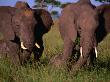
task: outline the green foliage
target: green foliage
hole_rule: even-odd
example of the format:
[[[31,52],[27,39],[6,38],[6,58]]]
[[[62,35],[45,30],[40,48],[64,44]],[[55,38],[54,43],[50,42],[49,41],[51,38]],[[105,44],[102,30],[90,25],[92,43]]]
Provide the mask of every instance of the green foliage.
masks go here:
[[[58,7],[62,4],[61,3],[60,1],[52,0],[43,0],[45,1],[41,0],[35,0],[35,1],[37,5],[43,1],[44,2],[42,4],[46,3],[46,5],[52,5]]]
[[[58,11],[52,11],[51,14],[53,15],[57,15],[58,13]]]
[[[67,68],[57,69],[48,64],[49,59],[53,56],[55,55],[59,55],[59,53],[62,53],[63,47],[63,42],[61,38],[60,34],[58,30],[58,21],[55,21],[54,23],[54,27],[53,25],[52,28],[49,33],[48,33],[43,37],[45,49],[44,50],[43,55],[40,62],[31,64],[28,63],[27,65],[23,66],[14,66],[10,64],[7,60],[8,59],[0,59],[0,82],[110,82],[110,35],[109,35],[99,44],[98,49],[98,57],[95,63],[96,63],[94,67],[88,68],[83,68],[79,71],[77,75],[74,76],[70,73],[73,72],[66,69]],[[79,39],[77,39],[76,42],[79,42]]]

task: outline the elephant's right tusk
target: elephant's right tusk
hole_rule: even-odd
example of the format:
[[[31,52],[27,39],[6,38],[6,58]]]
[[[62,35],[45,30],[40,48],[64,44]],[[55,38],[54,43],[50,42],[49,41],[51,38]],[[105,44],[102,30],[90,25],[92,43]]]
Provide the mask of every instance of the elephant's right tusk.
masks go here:
[[[81,57],[83,56],[82,53],[82,47],[80,47],[80,51]]]
[[[21,48],[25,50],[27,49],[23,44],[23,42],[21,42]]]
[[[98,57],[97,52],[97,48],[95,46],[95,50],[96,58]]]
[[[37,48],[41,48],[40,47],[36,42],[35,45]]]

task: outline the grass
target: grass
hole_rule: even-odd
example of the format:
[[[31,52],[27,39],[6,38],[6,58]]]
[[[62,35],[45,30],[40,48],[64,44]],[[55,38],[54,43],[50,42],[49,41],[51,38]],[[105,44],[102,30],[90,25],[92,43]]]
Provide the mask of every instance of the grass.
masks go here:
[[[98,49],[98,56],[97,61],[95,65],[95,67],[89,68],[81,69],[76,76],[73,76],[68,70],[64,68],[65,69],[57,69],[48,65],[48,62],[51,57],[55,55],[60,55],[58,54],[62,53],[63,47],[63,42],[60,36],[58,29],[58,21],[55,21],[55,25],[52,28],[50,32],[44,35],[43,40],[44,38],[44,43],[45,49],[41,58],[41,62],[43,62],[43,64],[39,63],[33,64],[28,64],[25,66],[15,66],[10,64],[7,60],[1,59],[0,62],[0,82],[110,82],[110,43],[109,45],[110,39],[110,35],[109,35],[99,44]]]

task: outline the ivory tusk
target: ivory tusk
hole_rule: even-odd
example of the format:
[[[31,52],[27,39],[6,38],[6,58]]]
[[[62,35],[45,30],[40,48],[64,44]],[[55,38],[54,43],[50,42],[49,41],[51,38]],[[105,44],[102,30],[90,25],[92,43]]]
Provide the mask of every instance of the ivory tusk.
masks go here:
[[[80,47],[80,52],[82,58],[82,47]]]
[[[97,52],[97,48],[95,46],[95,50],[96,58],[98,57]]]
[[[23,44],[23,42],[21,42],[21,48],[25,50],[27,49]]]
[[[36,42],[35,45],[37,48],[41,48],[40,47]]]

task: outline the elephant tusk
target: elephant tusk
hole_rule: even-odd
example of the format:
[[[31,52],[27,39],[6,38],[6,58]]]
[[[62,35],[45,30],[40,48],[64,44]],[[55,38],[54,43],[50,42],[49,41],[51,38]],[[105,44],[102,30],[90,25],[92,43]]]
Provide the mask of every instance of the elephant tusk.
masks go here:
[[[36,42],[35,45],[37,48],[41,48],[40,47]]]
[[[80,47],[80,52],[82,58],[82,47]]]
[[[25,50],[27,49],[23,44],[23,42],[21,42],[21,48]]]
[[[95,46],[95,50],[96,58],[98,57],[97,52],[97,48]]]

